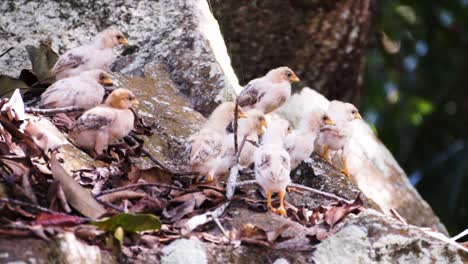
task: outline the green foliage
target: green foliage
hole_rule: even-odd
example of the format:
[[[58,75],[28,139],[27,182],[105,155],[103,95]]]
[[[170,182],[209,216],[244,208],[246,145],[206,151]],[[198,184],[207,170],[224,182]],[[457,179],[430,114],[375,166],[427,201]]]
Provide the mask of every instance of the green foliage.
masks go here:
[[[159,218],[153,215],[149,214],[138,214],[122,213],[109,218],[103,220],[97,221],[90,223],[101,229],[112,232],[116,232],[116,230],[121,229],[126,232],[137,232],[160,229],[161,225]]]
[[[381,0],[378,4],[376,32],[373,44],[366,57],[365,80],[365,89],[361,107],[366,119],[374,125],[384,143],[389,147],[424,197],[432,206],[453,234],[466,228],[466,218],[468,217],[467,198],[460,189],[468,187],[467,165],[468,159],[468,147],[467,143],[468,125],[466,114],[468,109],[468,96],[466,84],[468,80],[468,27],[468,0],[436,1]],[[387,50],[397,43],[401,43],[398,52],[392,53]],[[389,39],[384,39],[379,32],[385,32]]]
[[[32,66],[32,71],[28,70],[22,70],[20,76],[16,78],[4,75],[0,75],[0,94],[2,97],[8,95],[16,89],[19,88],[24,92],[34,89],[40,89],[41,92],[47,87],[55,81],[51,71],[58,58],[58,56],[48,44],[41,42],[39,47],[28,46],[26,47]]]

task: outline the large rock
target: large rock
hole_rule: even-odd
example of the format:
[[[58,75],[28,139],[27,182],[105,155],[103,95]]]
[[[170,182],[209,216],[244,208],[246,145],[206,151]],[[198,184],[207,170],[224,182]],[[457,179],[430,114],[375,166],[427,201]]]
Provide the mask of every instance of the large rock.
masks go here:
[[[113,66],[114,70],[127,74],[143,74],[147,68],[157,64],[165,64],[177,88],[190,99],[190,103],[197,110],[207,114],[213,109],[220,98],[232,96],[234,90],[239,89],[237,78],[231,67],[229,57],[216,21],[210,11],[206,0],[187,0],[135,1],[114,0],[96,1],[57,1],[32,1],[26,0],[18,1],[9,0],[0,2],[0,37],[0,47],[15,47],[13,51],[1,58],[0,73],[17,76],[22,68],[30,68],[25,49],[25,45],[37,45],[40,40],[50,39],[54,49],[61,53],[69,49],[89,42],[96,33],[112,24],[127,34],[131,46],[121,52],[117,62]]]

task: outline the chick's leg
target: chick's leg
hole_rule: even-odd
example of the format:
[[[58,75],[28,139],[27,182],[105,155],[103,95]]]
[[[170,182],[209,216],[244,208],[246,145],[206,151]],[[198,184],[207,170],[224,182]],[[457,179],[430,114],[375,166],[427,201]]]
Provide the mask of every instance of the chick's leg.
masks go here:
[[[349,173],[347,163],[346,155],[343,153],[341,157],[342,163],[342,172],[345,176],[349,178]]]
[[[321,154],[320,154],[327,162],[331,164],[331,161],[328,154],[329,148],[328,146],[325,146]]]
[[[269,211],[276,212],[276,210],[272,205],[272,201],[271,199],[272,195],[272,191],[267,191],[267,207]]]
[[[278,194],[280,201],[280,205],[278,209],[277,208],[277,213],[283,216],[287,216],[286,211],[284,207],[284,200],[285,192],[283,191],[279,192]]]

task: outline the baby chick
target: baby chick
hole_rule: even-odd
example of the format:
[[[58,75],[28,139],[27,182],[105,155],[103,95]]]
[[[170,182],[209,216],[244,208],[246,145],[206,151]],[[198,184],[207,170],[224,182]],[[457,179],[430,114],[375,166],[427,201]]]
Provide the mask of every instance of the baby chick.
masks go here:
[[[237,133],[238,137],[238,142],[242,141],[245,136],[248,140],[253,142],[258,143],[260,134],[261,136],[267,127],[267,123],[265,117],[263,113],[255,109],[246,112],[246,118],[238,120],[238,129]],[[254,154],[257,147],[248,142],[246,142],[239,157],[239,165],[242,167],[247,167],[254,163]],[[229,147],[231,152],[234,152],[234,138],[233,133],[227,134],[227,139],[229,142]]]
[[[108,97],[103,104],[95,107],[85,112],[78,120],[70,132],[70,136],[74,141],[77,146],[87,150],[94,150],[97,155],[101,155],[108,145],[126,136],[134,128],[134,115],[130,108],[132,106],[137,106],[139,102],[131,91],[121,88],[113,91]]]
[[[322,128],[317,144],[321,147],[322,151],[321,155],[331,163],[331,160],[329,156],[329,150],[336,151],[341,151],[341,157],[343,169],[343,173],[348,177],[348,170],[346,161],[345,150],[348,146],[349,139],[351,138],[353,131],[352,121],[358,119],[363,119],[354,105],[335,100],[330,102],[327,113],[335,123],[335,126],[328,125]]]
[[[311,155],[314,150],[314,145],[321,128],[327,126],[334,126],[334,124],[325,111],[319,108],[317,108],[306,113],[300,123],[298,128],[288,135],[285,141],[285,147],[290,155],[291,159],[291,169],[294,170],[300,163]]]
[[[112,48],[118,45],[128,45],[128,41],[120,31],[113,27],[111,27],[96,35],[92,43],[74,48],[60,56],[52,69],[52,73],[55,74],[57,80],[76,75],[84,71],[95,69],[101,69],[105,70],[108,69],[113,59],[113,55]]]
[[[58,81],[51,85],[41,96],[39,107],[46,108],[55,108],[73,106],[81,107],[87,110],[102,103],[105,92],[103,85],[112,85],[112,81],[109,76],[101,70],[91,70],[80,73],[78,76],[69,77]]]
[[[212,181],[218,176],[228,172],[233,161],[234,153],[228,151],[228,142],[225,137],[227,136],[226,128],[230,122],[234,120],[235,103],[231,102],[226,102],[219,105],[213,112],[201,130],[190,138],[190,147],[189,151],[190,155],[190,160],[189,162],[193,171],[198,172],[202,176],[206,176],[207,181]],[[244,118],[245,114],[240,107],[239,110],[239,118]]]
[[[256,109],[266,114],[271,112],[283,105],[291,95],[291,83],[300,81],[299,79],[293,71],[287,67],[280,67],[269,71],[265,76],[250,81],[239,95],[237,99],[238,104],[246,111],[252,109]]]
[[[267,194],[267,205],[270,210],[286,217],[286,211],[284,207],[284,197],[286,189],[291,180],[290,177],[290,156],[283,146],[286,137],[289,129],[289,123],[284,120],[278,120],[271,123],[262,140],[262,144],[255,152],[255,177],[260,186],[264,189]],[[273,208],[271,202],[271,197],[273,192],[277,192],[280,200],[280,205],[278,209]]]

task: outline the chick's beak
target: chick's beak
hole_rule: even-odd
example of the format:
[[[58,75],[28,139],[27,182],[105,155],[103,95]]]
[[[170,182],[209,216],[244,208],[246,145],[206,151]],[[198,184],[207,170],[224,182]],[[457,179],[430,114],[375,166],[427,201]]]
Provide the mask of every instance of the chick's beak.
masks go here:
[[[119,43],[122,45],[127,46],[129,45],[127,38],[123,37],[119,39]]]
[[[357,112],[354,116],[355,119],[362,119],[362,115],[361,117],[360,113]]]
[[[334,126],[335,124],[330,118],[326,118],[324,122],[325,122],[326,125],[329,125]]]
[[[113,81],[108,77],[103,77],[105,78],[101,79],[101,83],[102,85],[106,85],[110,86],[113,85]]]
[[[241,110],[239,109],[238,113],[238,117],[239,119],[242,118],[247,118],[246,114]]]
[[[295,83],[300,82],[300,79],[293,73],[290,78],[291,79],[289,79],[291,83]]]
[[[132,103],[132,105],[136,107],[140,104],[138,100],[136,98]]]
[[[258,131],[260,135],[264,134],[266,131],[268,127],[268,125],[267,121],[264,119],[260,121],[260,131]]]

